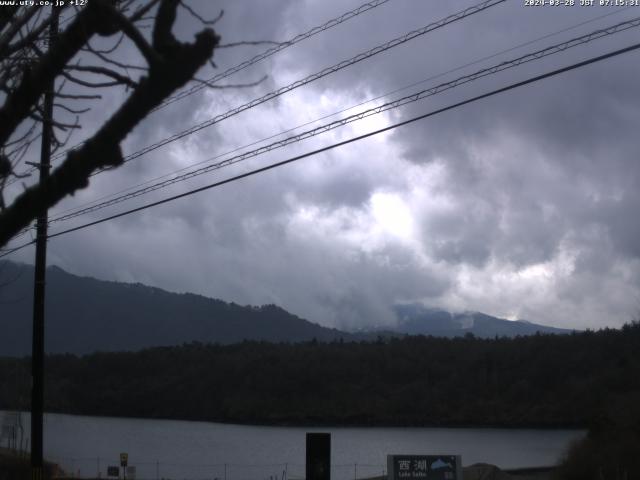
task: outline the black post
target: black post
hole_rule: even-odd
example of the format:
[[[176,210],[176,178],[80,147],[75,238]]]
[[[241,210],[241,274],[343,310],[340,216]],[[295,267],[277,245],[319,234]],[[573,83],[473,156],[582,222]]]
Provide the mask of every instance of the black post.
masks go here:
[[[306,480],[330,480],[330,466],[331,438],[330,433],[306,433]]]
[[[32,357],[32,387],[31,410],[31,454],[32,480],[41,480],[43,476],[43,449],[44,353],[44,332],[45,286],[47,227],[48,218],[46,208],[38,214],[37,223],[33,312]],[[52,126],[54,86],[54,80],[46,88],[44,96],[44,111],[42,127],[41,159],[40,163],[39,182],[44,183],[49,175],[53,124]],[[52,20],[49,33],[49,49],[55,40],[58,30],[58,11],[52,6]]]

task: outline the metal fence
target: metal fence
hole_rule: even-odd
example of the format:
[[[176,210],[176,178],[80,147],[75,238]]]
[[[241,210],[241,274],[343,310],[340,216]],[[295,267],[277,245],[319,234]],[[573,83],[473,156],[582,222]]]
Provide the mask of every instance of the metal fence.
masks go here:
[[[206,464],[176,463],[159,460],[129,462],[126,476],[127,480],[303,480],[305,476],[305,465],[293,463],[253,464],[218,463]],[[96,457],[90,458],[55,457],[47,459],[60,466],[60,474],[66,478],[91,479],[95,478],[106,479],[124,478],[125,468],[120,467],[118,458],[106,458]],[[386,465],[348,463],[348,464],[331,464],[331,480],[353,480],[364,479],[386,475]],[[119,477],[108,476],[108,468],[118,466]]]

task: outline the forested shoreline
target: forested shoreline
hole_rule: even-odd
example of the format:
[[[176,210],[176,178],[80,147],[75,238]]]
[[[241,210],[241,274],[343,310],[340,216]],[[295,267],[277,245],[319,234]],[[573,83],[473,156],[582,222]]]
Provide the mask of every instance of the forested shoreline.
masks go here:
[[[617,330],[590,331],[568,335],[543,335],[485,340],[469,337],[450,339],[418,336],[372,342],[350,342],[279,344],[252,341],[226,346],[192,343],[177,347],[157,347],[136,352],[96,353],[80,357],[72,355],[48,355],[46,361],[45,410],[52,412],[94,415],[215,421],[239,423],[298,425],[388,425],[538,427],[588,427],[607,418],[622,405],[630,405],[640,398],[640,324],[634,323]],[[0,358],[0,409],[28,409],[30,358]]]

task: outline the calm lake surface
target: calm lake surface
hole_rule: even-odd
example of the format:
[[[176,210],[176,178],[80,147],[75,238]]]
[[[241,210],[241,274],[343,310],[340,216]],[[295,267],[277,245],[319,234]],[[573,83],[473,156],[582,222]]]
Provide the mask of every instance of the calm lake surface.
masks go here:
[[[99,475],[106,478],[107,465],[119,465],[119,453],[128,452],[130,465],[136,466],[136,479],[170,478],[175,479],[263,480],[273,478],[294,480],[304,478],[305,432],[330,432],[332,445],[332,479],[345,480],[381,475],[386,471],[386,454],[461,454],[464,466],[479,462],[495,464],[503,468],[552,465],[558,461],[571,441],[585,435],[581,430],[488,429],[480,428],[353,428],[340,427],[326,428],[242,426],[202,422],[95,417],[54,414],[45,414],[44,433],[45,458],[60,464],[66,471],[79,475]],[[30,435],[28,414],[23,414],[25,437]]]

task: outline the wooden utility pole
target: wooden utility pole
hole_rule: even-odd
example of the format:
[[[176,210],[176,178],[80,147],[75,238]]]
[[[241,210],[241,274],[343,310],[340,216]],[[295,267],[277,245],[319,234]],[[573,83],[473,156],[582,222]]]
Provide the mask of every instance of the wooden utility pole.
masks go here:
[[[44,332],[46,253],[48,218],[47,210],[45,209],[38,214],[37,223],[35,266],[33,314],[32,353],[32,384],[31,407],[31,456],[32,480],[43,480],[43,414],[44,392]],[[49,175],[53,126],[52,122],[55,80],[53,78],[45,90],[44,97],[41,148],[41,157],[39,167],[39,183],[44,183]],[[52,19],[49,32],[49,50],[57,37],[58,29],[58,10],[53,6],[51,11]]]

